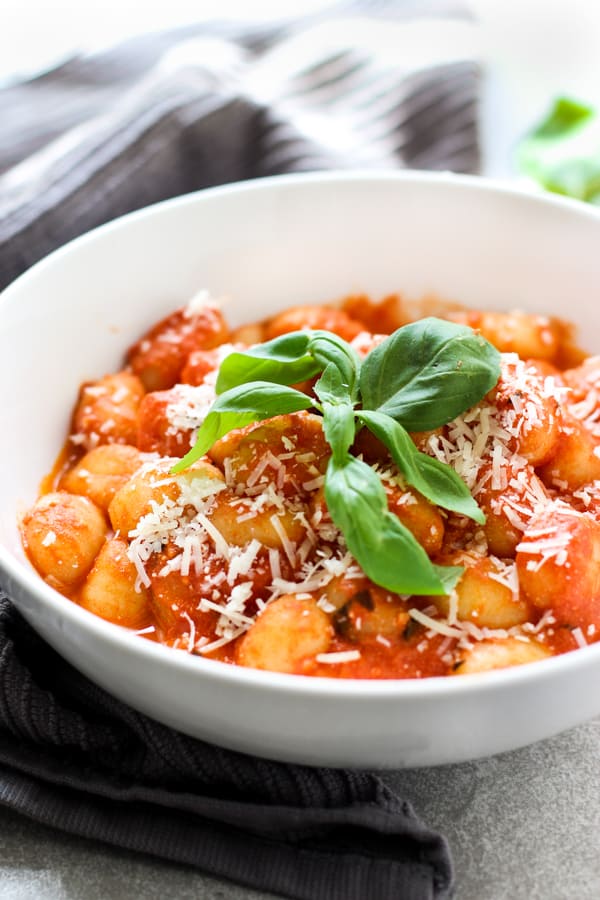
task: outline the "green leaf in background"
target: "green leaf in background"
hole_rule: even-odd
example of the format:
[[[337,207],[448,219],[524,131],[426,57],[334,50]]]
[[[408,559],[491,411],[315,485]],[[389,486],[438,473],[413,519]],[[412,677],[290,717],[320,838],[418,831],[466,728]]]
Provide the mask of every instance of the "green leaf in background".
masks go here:
[[[548,115],[522,140],[517,149],[517,163],[520,169],[546,189],[553,192],[591,203],[600,204],[600,119],[593,108],[566,97],[556,99]]]
[[[490,343],[468,327],[430,317],[409,324],[397,330],[367,355],[362,364],[360,382],[363,408],[382,412],[392,417],[410,431],[430,430],[448,423],[483,398],[496,384],[500,375],[500,354]]]
[[[481,524],[485,524],[485,517],[472,496],[467,486],[451,467],[419,451],[405,429],[391,417],[379,412],[361,410],[356,415],[367,427],[389,450],[394,461],[407,483],[415,488],[433,504],[466,516]]]
[[[216,441],[235,428],[241,428],[248,424],[275,416],[307,409],[313,405],[313,401],[307,395],[288,387],[268,382],[254,382],[250,384],[235,387],[217,397],[198,432],[195,445],[170,471],[175,474],[182,471],[204,455],[213,446]]]
[[[325,478],[325,497],[331,517],[344,536],[349,550],[368,577],[377,584],[391,591],[401,594],[439,595],[448,593],[464,572],[460,567],[452,567],[448,570],[432,564],[426,552],[413,535],[388,508],[386,495],[378,475],[369,465],[347,453],[343,460],[330,459]]]

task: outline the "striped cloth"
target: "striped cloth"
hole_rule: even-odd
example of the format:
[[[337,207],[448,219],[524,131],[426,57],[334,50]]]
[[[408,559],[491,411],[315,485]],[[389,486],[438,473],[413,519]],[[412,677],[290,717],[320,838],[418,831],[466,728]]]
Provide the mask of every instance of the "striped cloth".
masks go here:
[[[166,198],[216,184],[288,172],[350,167],[385,168],[402,166],[472,172],[478,169],[477,109],[478,67],[472,52],[474,27],[452,0],[365,0],[333,4],[310,17],[274,22],[210,23],[133,39],[108,51],[75,58],[29,81],[11,85],[0,91],[0,289],[42,256],[81,233],[126,212]]]

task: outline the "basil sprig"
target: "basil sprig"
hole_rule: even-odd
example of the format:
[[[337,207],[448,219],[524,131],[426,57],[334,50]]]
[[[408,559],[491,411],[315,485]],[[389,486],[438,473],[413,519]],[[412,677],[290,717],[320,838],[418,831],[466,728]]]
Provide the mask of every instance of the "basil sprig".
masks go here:
[[[432,503],[484,523],[484,517],[465,484],[450,467],[417,450],[408,432],[427,430],[446,424],[479,401],[496,384],[500,374],[500,355],[494,347],[467,327],[428,317],[397,330],[361,360],[350,344],[330,332],[316,330],[290,333],[243,352],[233,352],[222,361],[216,387],[218,396],[199,430],[194,448],[171,470],[179,473],[207,452],[214,442],[233,429],[277,415],[313,408],[322,414],[324,435],[332,450],[325,476],[325,498],[332,520],[342,533],[350,551],[370,579],[385,588],[400,594],[448,594],[460,578],[464,569],[434,565],[420,543],[389,509],[383,483],[373,468],[349,452],[359,427],[366,427],[387,447],[403,478]],[[315,399],[289,386],[318,375],[314,388]]]

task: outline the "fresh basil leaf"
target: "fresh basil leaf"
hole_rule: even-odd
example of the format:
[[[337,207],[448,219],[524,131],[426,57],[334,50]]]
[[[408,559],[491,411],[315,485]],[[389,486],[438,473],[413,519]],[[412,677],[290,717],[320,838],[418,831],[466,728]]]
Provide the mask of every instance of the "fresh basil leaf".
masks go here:
[[[222,360],[216,385],[217,394],[241,384],[253,381],[267,381],[290,385],[307,379],[324,371],[329,364],[333,364],[340,370],[342,383],[346,386],[346,390],[354,399],[357,391],[360,357],[349,344],[335,334],[321,330],[304,330],[286,334],[242,352],[234,351]]]
[[[322,405],[323,415],[323,430],[326,439],[331,448],[333,456],[339,461],[344,459],[355,438],[356,427],[354,409],[350,403],[341,403],[333,404],[326,402]]]
[[[216,385],[217,394],[247,382],[264,381],[289,385],[308,379],[319,373],[323,368],[308,350],[312,333],[308,331],[299,331],[286,334],[242,352],[233,352],[224,358],[221,364]]]
[[[363,408],[383,412],[395,419],[409,431],[429,430],[447,423],[479,401],[497,382],[500,375],[500,354],[489,342],[468,327],[430,317],[401,327],[367,355],[362,364],[360,378]]]
[[[335,334],[323,331],[314,331],[309,342],[309,351],[320,365],[323,375],[315,387],[315,391],[322,401],[339,402],[343,400],[356,401],[358,390],[358,378],[361,366],[361,359],[352,346]]]
[[[335,405],[345,403],[351,404],[351,395],[346,383],[344,383],[342,374],[335,364],[329,363],[326,367],[314,387],[314,392],[321,402]]]
[[[314,403],[307,395],[288,387],[268,382],[255,382],[232,388],[217,397],[200,428],[193,448],[170,470],[174,474],[184,470],[206,453],[216,441],[233,429],[243,427],[248,424],[275,416],[310,408]]]
[[[593,108],[566,97],[557,98],[548,114],[520,143],[517,150],[517,163],[520,169],[550,191],[592,203],[597,203],[600,192],[600,119]]]
[[[375,411],[362,410],[357,412],[357,416],[382,443],[388,448],[395,463],[407,482],[415,488],[431,502],[436,505],[468,517],[481,524],[485,524],[485,517],[472,496],[467,486],[451,467],[419,451],[403,426],[386,414]]]
[[[428,486],[428,498],[437,505],[469,518],[479,524],[484,525],[486,521],[485,515],[472,496],[467,486],[456,472],[448,465],[417,450],[418,455],[416,464]],[[421,489],[417,488],[422,493]]]
[[[449,572],[445,583],[440,576],[439,569],[432,564],[427,554],[411,533],[388,508],[386,495],[379,478],[370,466],[347,453],[343,460],[330,459],[325,477],[325,497],[332,520],[343,534],[349,550],[368,577],[377,584],[395,593],[433,595],[446,594],[453,575]]]

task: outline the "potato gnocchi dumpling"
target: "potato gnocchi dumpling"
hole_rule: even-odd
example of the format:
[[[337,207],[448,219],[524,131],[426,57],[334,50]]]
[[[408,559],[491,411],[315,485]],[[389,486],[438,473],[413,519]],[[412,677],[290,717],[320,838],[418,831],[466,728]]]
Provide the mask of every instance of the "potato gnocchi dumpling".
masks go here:
[[[600,638],[600,357],[589,357],[576,345],[573,326],[559,319],[517,311],[467,310],[435,302],[435,316],[472,329],[500,351],[500,378],[480,400],[448,423],[411,432],[397,462],[382,437],[357,424],[342,448],[377,475],[381,500],[379,521],[361,522],[360,506],[343,528],[329,489],[328,473],[340,465],[340,453],[332,458],[331,430],[348,427],[342,410],[334,424],[323,418],[317,373],[300,368],[295,387],[313,406],[220,427],[218,414],[212,412],[220,365],[231,355],[277,338],[301,341],[315,329],[329,332],[330,351],[362,361],[399,328],[415,320],[416,304],[391,295],[376,303],[360,294],[340,304],[293,306],[270,318],[230,329],[217,301],[204,291],[148,329],[124,355],[122,369],[87,381],[72,402],[71,425],[65,447],[39,497],[21,520],[22,541],[32,564],[47,583],[92,614],[184,653],[246,667],[296,675],[382,679],[463,676],[534,662],[586,646]],[[411,593],[386,588],[371,563],[380,551],[384,521],[414,548],[431,571],[455,573],[444,593]],[[477,517],[436,503],[419,480],[419,465],[436,478],[440,493],[449,487],[443,473],[450,470],[479,509]],[[204,454],[178,472],[173,469],[211,425],[214,435]],[[353,527],[367,530],[369,552],[360,565],[351,552]],[[401,574],[406,564],[401,556],[388,564]],[[330,371],[324,378],[327,392],[336,389]]]

